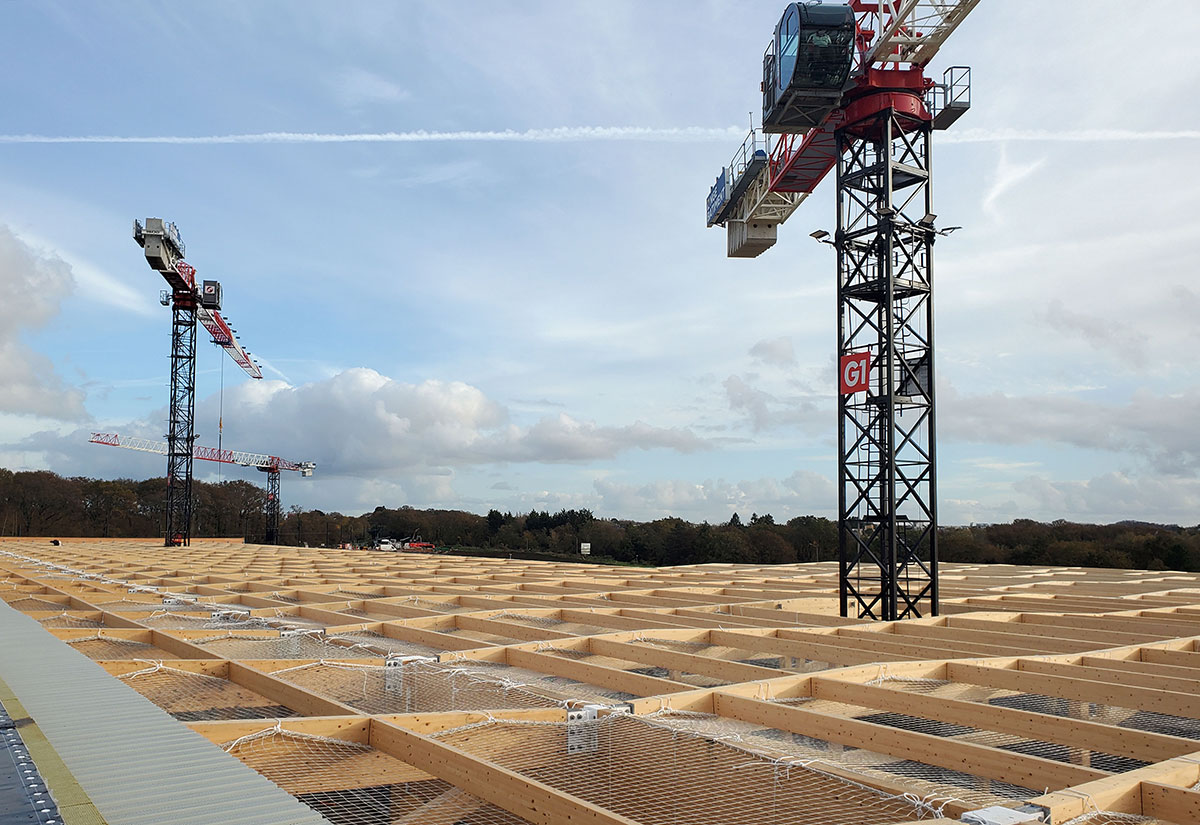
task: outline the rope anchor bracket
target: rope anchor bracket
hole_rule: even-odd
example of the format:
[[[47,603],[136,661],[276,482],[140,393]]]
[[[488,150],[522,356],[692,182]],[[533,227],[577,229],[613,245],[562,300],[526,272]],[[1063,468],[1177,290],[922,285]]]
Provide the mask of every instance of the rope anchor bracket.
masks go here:
[[[599,727],[596,723],[599,717],[599,711],[608,709],[603,705],[595,704],[588,704],[579,709],[569,710],[567,714],[567,754],[580,754],[595,753],[599,748]]]

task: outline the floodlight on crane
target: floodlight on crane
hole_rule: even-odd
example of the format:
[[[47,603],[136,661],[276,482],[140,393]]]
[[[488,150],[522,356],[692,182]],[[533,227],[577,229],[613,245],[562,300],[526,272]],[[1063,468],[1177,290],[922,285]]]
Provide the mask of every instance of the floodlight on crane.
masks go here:
[[[952,66],[937,83],[925,75],[929,62],[980,0],[853,0],[847,3],[789,2],[764,53],[762,68],[762,135],[755,129],[718,177],[707,199],[707,223],[726,227],[729,257],[755,258],[776,244],[778,229],[831,171],[837,170],[837,232],[815,231],[810,236],[835,248],[837,254],[840,598],[842,614],[886,620],[938,614],[936,467],[934,399],[933,243],[961,227],[936,228],[932,197],[931,132],[950,128],[971,106],[970,68]]]

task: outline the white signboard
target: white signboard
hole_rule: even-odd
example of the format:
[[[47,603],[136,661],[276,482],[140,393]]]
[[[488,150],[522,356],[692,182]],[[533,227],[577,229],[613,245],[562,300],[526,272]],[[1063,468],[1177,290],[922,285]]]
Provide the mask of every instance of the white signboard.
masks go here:
[[[581,555],[591,555],[591,543],[583,542],[585,543],[581,543],[580,548]]]

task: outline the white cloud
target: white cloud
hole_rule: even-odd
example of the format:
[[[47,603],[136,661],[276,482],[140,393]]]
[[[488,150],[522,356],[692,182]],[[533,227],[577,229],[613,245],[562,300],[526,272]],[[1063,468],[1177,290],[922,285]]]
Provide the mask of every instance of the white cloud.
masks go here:
[[[36,255],[43,258],[60,260],[68,265],[72,274],[73,284],[79,295],[94,303],[113,307],[148,317],[157,315],[158,306],[148,299],[145,292],[134,289],[89,259],[25,229],[12,230],[18,241],[23,243]]]
[[[619,513],[623,517],[647,520],[670,516],[680,517],[692,521],[724,521],[737,511],[745,520],[752,513],[771,513],[778,522],[800,515],[832,515],[836,504],[836,488],[829,478],[807,471],[797,471],[784,479],[766,477],[732,482],[722,479],[694,482],[680,479],[655,481],[642,484],[631,484],[602,479],[595,481],[594,486],[598,498],[592,509],[602,513]]]
[[[180,38],[140,40],[194,56],[172,76],[180,117],[148,126],[121,104],[114,62],[89,73],[50,47],[70,34],[34,15],[28,21],[31,67],[78,117],[68,131],[15,121],[2,154],[8,219],[69,245],[79,299],[37,343],[54,362],[112,378],[111,402],[88,389],[91,412],[117,422],[141,416],[165,395],[121,387],[130,377],[165,373],[165,330],[122,312],[121,331],[98,346],[69,330],[112,321],[111,304],[160,313],[145,265],[132,260],[126,218],[166,202],[228,287],[239,283],[248,343],[266,340],[290,387],[271,380],[226,396],[227,444],[323,461],[315,479],[290,485],[316,507],[385,503],[450,494],[449,506],[492,495],[539,503],[594,501],[597,472],[628,485],[631,509],[662,498],[713,520],[753,493],[754,482],[708,483],[705,478],[759,479],[787,476],[789,456],[831,452],[835,432],[833,259],[805,234],[833,220],[832,179],[781,229],[779,246],[759,260],[726,260],[724,232],[705,229],[700,206],[713,176],[744,137],[744,113],[758,84],[758,56],[780,9],[764,1],[745,4],[598,4],[585,10],[547,2],[477,10],[466,28],[454,3],[374,4],[280,17],[243,3],[240,29],[207,5],[169,13]],[[1169,49],[1144,50],[1134,74],[1120,62],[1087,59],[1155,39],[1152,15],[1115,28],[1076,2],[983,3],[952,38],[937,65],[975,64],[975,108],[952,130],[935,136],[937,213],[966,230],[937,244],[939,376],[962,388],[964,400],[942,395],[943,477],[970,476],[942,513],[973,511],[989,521],[1014,498],[1013,480],[1030,473],[1054,482],[1133,467],[1173,481],[1199,464],[1189,432],[1200,312],[1192,271],[1200,241],[1190,160],[1200,138],[1195,112],[1177,105],[1199,87],[1200,71]],[[160,473],[158,458],[56,440],[46,448],[72,451],[53,466],[67,472]],[[82,6],[67,14],[115,59],[132,53],[137,34]],[[406,380],[376,387],[317,371],[314,361],[366,365]],[[499,413],[482,419],[452,382],[421,383],[426,376],[461,378]],[[720,453],[686,457],[694,434],[748,437],[709,440]],[[14,90],[14,112],[37,112],[37,86]],[[216,410],[209,402],[200,408],[202,440],[214,441]],[[1140,101],[1137,123],[1119,107],[1094,105],[1099,99]],[[163,433],[162,410],[140,424],[151,438]],[[141,175],[150,156],[171,167],[171,175]],[[1194,28],[1200,16],[1180,6],[1172,20]],[[988,460],[972,467],[952,459],[972,451]]]
[[[81,296],[91,301],[148,317],[159,315],[160,307],[145,297],[153,290],[137,291],[89,261],[65,250],[55,249],[55,253],[70,265],[75,276]]]
[[[957,129],[938,136],[938,142],[946,144],[1032,142],[1043,143],[1107,143],[1200,141],[1200,130],[1139,130],[1117,129],[1068,129],[1060,130],[1011,128],[1005,129]]]
[[[316,461],[321,477],[381,478],[420,491],[428,500],[452,501],[451,484],[456,471],[481,465],[524,463],[582,463],[609,460],[628,450],[663,450],[688,453],[710,448],[710,443],[684,428],[661,428],[641,422],[618,426],[606,426],[557,413],[523,426],[510,420],[509,410],[466,383],[429,380],[416,385],[396,381],[370,369],[358,368],[341,372],[331,379],[294,387],[272,380],[246,382],[224,392],[225,448],[273,454],[293,460]],[[111,472],[114,455],[96,453],[84,430],[65,436],[45,431],[8,447],[43,454],[49,466],[69,473]],[[119,426],[122,435],[156,438],[162,424],[147,420]],[[216,421],[217,399],[210,397],[197,405],[196,421]],[[198,443],[214,447],[215,437],[201,433]]]
[[[1132,520],[1163,523],[1181,523],[1182,514],[1184,527],[1200,523],[1200,479],[1168,479],[1132,476],[1123,472],[1115,471],[1085,480],[1053,480],[1040,476],[1031,476],[1013,485],[1015,491],[1025,499],[1020,510],[1024,517],[1047,520],[1065,517],[1075,520],[1106,523],[1123,520]]]
[[[84,418],[83,395],[80,391],[66,388],[55,373],[53,363],[43,355],[32,350],[21,339],[21,331],[44,325],[58,312],[59,301],[73,290],[75,283],[70,266],[60,258],[41,254],[16,237],[7,226],[0,225],[0,388],[0,410],[61,420],[78,420]]]
[[[742,412],[748,417],[755,433],[771,427],[773,417],[769,406],[775,401],[773,396],[751,386],[740,377],[731,375],[723,383],[731,411]]]
[[[1054,299],[1049,304],[1047,311],[1039,317],[1046,325],[1068,336],[1080,338],[1094,350],[1107,352],[1117,362],[1129,367],[1141,368],[1146,366],[1149,360],[1150,335],[1118,318],[1105,318],[1071,310],[1058,299]]]
[[[819,404],[811,396],[778,396],[750,384],[746,378],[731,374],[722,384],[730,410],[744,415],[754,432],[758,433],[779,428],[796,428],[812,432],[821,432],[831,421],[826,404]],[[833,400],[831,396],[824,400]]]
[[[1200,420],[1200,388],[1193,387],[1176,394],[1161,395],[1138,389],[1126,401],[1113,403],[1093,401],[1071,395],[1010,396],[999,392],[965,397],[948,386],[940,389],[941,412],[939,419],[940,436],[964,442],[1012,445],[1040,442],[1120,453],[1143,460],[1161,474],[1194,476],[1200,472],[1200,440],[1196,436],[1196,422]]]
[[[758,342],[750,349],[749,354],[763,363],[780,367],[788,367],[796,364],[796,357],[791,338],[784,336],[776,338],[765,339]]]

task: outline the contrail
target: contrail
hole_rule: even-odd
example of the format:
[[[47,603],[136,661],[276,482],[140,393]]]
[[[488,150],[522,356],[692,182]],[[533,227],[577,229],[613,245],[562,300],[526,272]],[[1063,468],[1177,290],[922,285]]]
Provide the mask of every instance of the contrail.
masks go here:
[[[168,144],[175,145],[252,144],[357,143],[515,142],[578,142],[601,141],[689,142],[726,142],[744,135],[745,127],[677,127],[673,128],[585,126],[522,130],[476,131],[425,131],[366,133],[334,133],[272,132],[223,135],[189,136],[170,135],[150,136],[87,135],[75,136],[34,135],[30,134],[0,135],[0,144]]]
[[[980,129],[965,129],[948,133],[938,138],[939,143],[976,143],[1031,142],[1097,143],[1102,142],[1138,142],[1200,139],[1200,130],[1160,131],[1110,130],[1074,130],[1062,131],[1003,129],[998,130]]]
[[[223,135],[156,135],[134,136],[106,135],[50,135],[20,134],[0,135],[0,144],[122,144],[211,145],[402,143],[506,142],[555,143],[628,141],[677,143],[726,142],[742,137],[747,129],[740,126],[716,127],[693,126],[666,128],[619,126],[585,126],[519,130],[457,131],[418,131],[366,133],[269,132]],[[939,136],[939,143],[951,144],[1018,142],[1083,143],[1200,140],[1200,130],[1158,131],[1111,130],[1071,130],[1065,131],[1002,129],[965,129]]]

